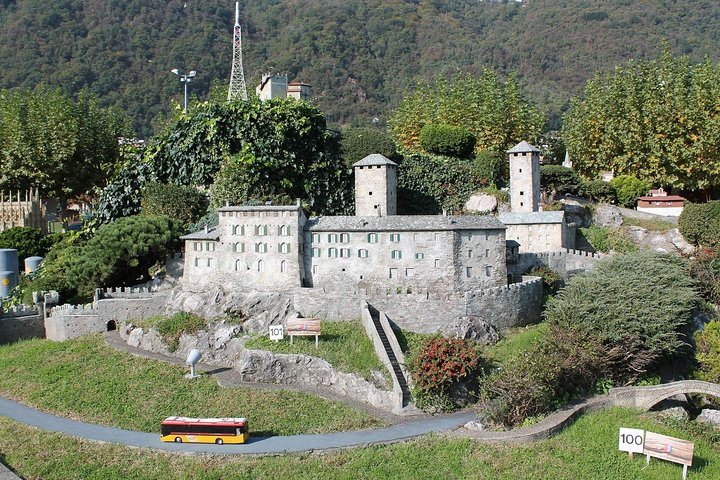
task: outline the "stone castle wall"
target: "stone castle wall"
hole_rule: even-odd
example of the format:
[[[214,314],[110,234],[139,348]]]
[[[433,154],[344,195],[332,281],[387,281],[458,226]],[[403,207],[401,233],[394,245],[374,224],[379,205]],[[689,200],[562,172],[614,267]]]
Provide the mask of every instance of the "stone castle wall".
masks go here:
[[[502,331],[513,327],[517,327],[539,322],[541,320],[542,282],[541,277],[523,276],[521,282],[511,284],[506,286],[468,292],[465,299],[467,316],[481,319]]]
[[[35,307],[30,307],[22,305],[18,307],[13,307],[5,311],[0,314],[0,344],[10,343],[25,339],[34,338],[45,338],[45,330],[42,312]]]
[[[60,306],[54,307],[50,310],[50,314],[44,321],[46,338],[51,340],[60,341],[71,339],[83,335],[105,331],[105,326],[100,323],[98,312],[95,304],[79,305],[72,305],[66,304]]]
[[[512,263],[508,264],[508,272],[514,279],[518,279],[530,269],[534,267],[546,266],[556,272],[566,281],[572,276],[576,274],[591,270],[596,263],[607,255],[597,253],[578,250],[559,250],[561,251],[536,253],[522,253],[517,255],[516,260]]]

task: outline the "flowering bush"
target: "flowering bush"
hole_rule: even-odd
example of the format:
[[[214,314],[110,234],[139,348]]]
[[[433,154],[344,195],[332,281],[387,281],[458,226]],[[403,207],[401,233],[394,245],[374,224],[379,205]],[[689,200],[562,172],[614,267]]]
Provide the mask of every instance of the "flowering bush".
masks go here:
[[[447,409],[452,407],[450,396],[452,389],[460,382],[465,379],[469,379],[480,367],[481,359],[477,346],[468,340],[460,339],[451,339],[438,336],[428,339],[411,359],[409,365],[414,384],[414,392],[416,404],[422,408],[432,407],[442,409]]]

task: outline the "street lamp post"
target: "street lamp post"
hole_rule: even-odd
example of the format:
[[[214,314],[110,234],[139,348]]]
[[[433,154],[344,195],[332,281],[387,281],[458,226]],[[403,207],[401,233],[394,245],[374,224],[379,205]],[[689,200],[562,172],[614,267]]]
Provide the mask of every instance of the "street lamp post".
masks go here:
[[[188,74],[184,74],[178,69],[174,69],[170,71],[178,76],[180,80],[184,85],[184,112],[187,116],[188,110],[188,84],[192,82],[192,78],[198,73],[194,70],[191,70]]]

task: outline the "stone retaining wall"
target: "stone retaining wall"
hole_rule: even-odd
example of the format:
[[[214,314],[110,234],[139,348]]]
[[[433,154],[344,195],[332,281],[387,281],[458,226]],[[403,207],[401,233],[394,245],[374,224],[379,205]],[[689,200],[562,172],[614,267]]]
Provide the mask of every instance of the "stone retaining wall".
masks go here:
[[[24,339],[45,337],[45,330],[42,313],[38,308],[23,305],[10,308],[0,314],[0,344],[9,343]]]

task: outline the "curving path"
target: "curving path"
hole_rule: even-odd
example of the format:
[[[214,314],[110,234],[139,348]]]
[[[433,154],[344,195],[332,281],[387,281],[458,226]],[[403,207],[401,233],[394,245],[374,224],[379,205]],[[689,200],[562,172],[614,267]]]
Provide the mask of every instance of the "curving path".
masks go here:
[[[380,429],[322,434],[266,437],[251,437],[250,441],[244,445],[180,444],[161,442],[159,434],[131,431],[74,421],[38,411],[4,398],[0,396],[0,415],[8,417],[18,422],[44,429],[94,441],[116,443],[128,446],[159,449],[172,452],[226,454],[278,454],[342,448],[367,445],[391,443],[412,438],[431,432],[443,432],[457,427],[475,418],[474,412],[463,412],[407,422]]]

